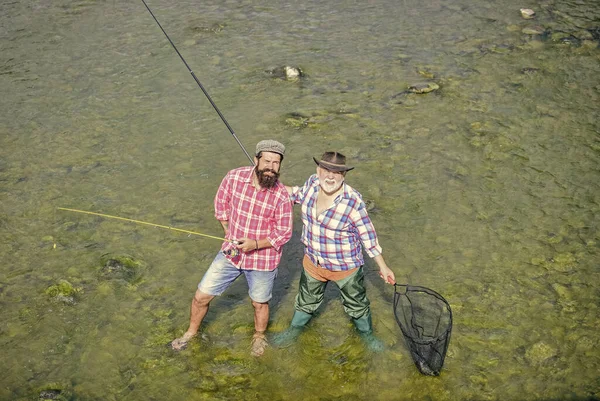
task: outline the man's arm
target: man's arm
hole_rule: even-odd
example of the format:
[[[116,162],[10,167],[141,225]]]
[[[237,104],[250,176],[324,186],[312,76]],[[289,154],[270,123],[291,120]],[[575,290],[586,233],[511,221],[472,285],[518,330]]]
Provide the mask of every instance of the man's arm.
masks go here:
[[[379,267],[379,276],[387,283],[391,284],[395,284],[396,282],[394,272],[388,267],[381,254],[377,255],[373,259],[377,264]]]
[[[227,236],[228,232],[228,221],[223,220],[219,220],[223,228],[225,237]]]
[[[237,248],[241,250],[241,251],[245,253],[261,249],[274,247],[271,243],[267,238],[260,239],[241,238],[237,240],[238,242]]]
[[[316,175],[313,175],[309,177],[305,183],[301,186],[289,186],[284,184],[289,196],[291,201],[295,204],[299,204],[303,202],[304,198],[309,190],[309,189],[316,179]]]
[[[231,191],[230,187],[231,175],[231,170],[223,179],[218,189],[214,200],[215,218],[220,221],[226,234],[227,234],[228,230],[228,222],[230,213],[231,201]]]
[[[392,270],[387,265],[381,254],[382,250],[378,242],[376,231],[369,217],[363,202],[361,201],[355,209],[351,216],[359,234],[363,246],[366,252],[377,264],[379,268],[379,275],[386,283],[395,284],[395,276]]]

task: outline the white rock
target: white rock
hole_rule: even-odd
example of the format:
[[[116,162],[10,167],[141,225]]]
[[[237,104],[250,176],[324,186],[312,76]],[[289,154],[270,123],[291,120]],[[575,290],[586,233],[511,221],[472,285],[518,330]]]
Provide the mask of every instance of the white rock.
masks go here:
[[[520,10],[522,17],[526,19],[530,19],[534,18],[536,12],[531,9],[526,9],[522,8]]]
[[[299,69],[293,67],[287,66],[284,67],[284,68],[286,76],[289,79],[297,78],[300,76],[300,72]]]

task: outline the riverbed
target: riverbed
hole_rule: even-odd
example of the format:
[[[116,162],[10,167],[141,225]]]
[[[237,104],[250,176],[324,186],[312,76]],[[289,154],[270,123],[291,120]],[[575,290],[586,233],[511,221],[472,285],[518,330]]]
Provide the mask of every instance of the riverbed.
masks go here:
[[[300,185],[316,170],[312,159],[327,150],[342,152],[354,168],[345,178],[366,200],[386,259],[399,282],[431,288],[446,297],[453,311],[453,330],[443,370],[438,377],[425,377],[416,370],[393,313],[393,287],[380,281],[375,264],[369,259],[364,267],[376,334],[385,344],[385,352],[371,353],[365,348],[343,310],[335,285],[327,288],[325,303],[294,346],[286,349],[269,348],[261,359],[249,356],[254,316],[242,278],[212,304],[199,337],[183,352],[175,353],[165,345],[186,330],[194,289],[221,246],[217,240],[119,220],[59,210],[72,207],[221,237],[221,225],[214,219],[213,200],[218,185],[229,170],[250,162],[141,1],[61,0],[3,1],[0,8],[0,325],[1,364],[0,399],[125,400],[597,400],[600,396],[599,306],[600,270],[600,9],[594,0],[403,1],[148,1],[148,5],[250,154],[258,141],[272,137],[287,147],[281,178],[285,184]],[[301,267],[300,218],[296,209],[293,239],[286,245],[271,305],[269,336],[285,329],[290,322]],[[105,264],[111,258],[131,259],[133,272],[116,272]],[[275,73],[288,65],[303,73],[295,79]],[[536,11],[533,20],[522,17],[521,7]],[[411,86],[436,88],[428,93],[414,93]]]

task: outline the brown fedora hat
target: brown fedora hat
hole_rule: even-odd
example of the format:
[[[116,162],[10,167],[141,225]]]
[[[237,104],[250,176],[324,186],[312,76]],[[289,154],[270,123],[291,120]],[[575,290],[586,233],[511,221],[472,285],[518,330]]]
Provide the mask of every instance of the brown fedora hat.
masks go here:
[[[313,157],[313,159],[318,166],[327,170],[335,172],[343,172],[352,170],[355,167],[347,166],[346,163],[346,158],[343,154],[336,152],[325,152],[321,157],[320,161]]]

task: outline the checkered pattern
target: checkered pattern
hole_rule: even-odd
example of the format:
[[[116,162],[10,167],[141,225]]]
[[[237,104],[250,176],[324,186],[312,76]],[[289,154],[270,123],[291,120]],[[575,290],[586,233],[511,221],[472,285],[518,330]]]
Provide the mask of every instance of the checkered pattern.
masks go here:
[[[229,222],[226,238],[232,240],[241,238],[260,239],[267,238],[273,247],[245,253],[241,253],[235,257],[227,256],[238,268],[247,270],[270,271],[274,270],[280,262],[283,245],[292,237],[292,228],[293,214],[292,205],[284,185],[279,182],[274,188],[257,190],[252,183],[254,167],[242,167],[230,171],[222,181],[215,198],[215,217],[220,220]],[[234,248],[233,244],[225,241],[220,249],[224,251]]]
[[[360,193],[347,184],[343,183],[343,191],[336,199],[331,207],[318,216],[316,209],[317,197],[320,187],[318,178],[316,174],[310,177],[302,187],[294,187],[291,198],[293,202],[301,204],[301,212],[303,224],[302,240],[306,247],[305,252],[313,263],[332,271],[341,271],[361,267],[364,263],[362,251],[362,246],[371,258],[383,253],[379,245],[374,227],[369,217]]]

